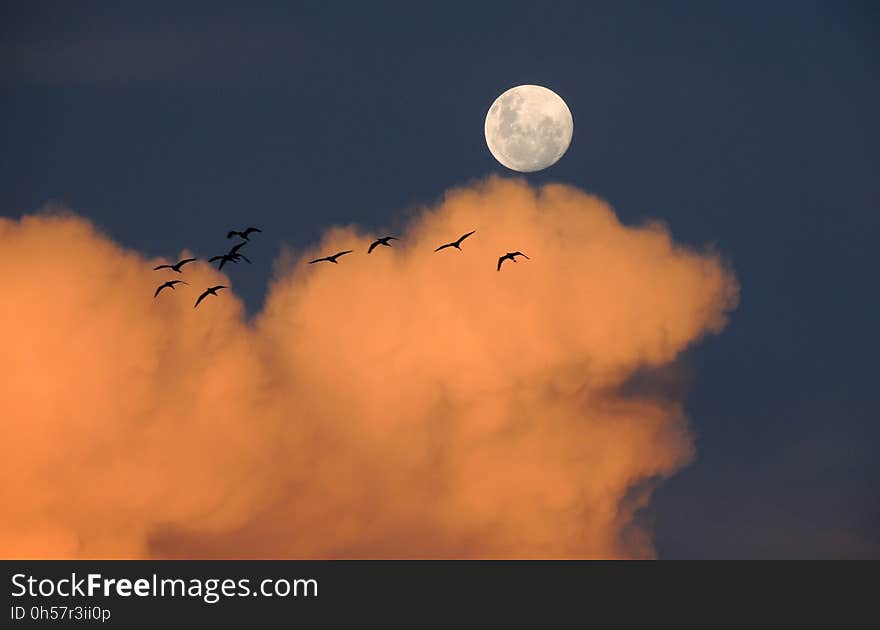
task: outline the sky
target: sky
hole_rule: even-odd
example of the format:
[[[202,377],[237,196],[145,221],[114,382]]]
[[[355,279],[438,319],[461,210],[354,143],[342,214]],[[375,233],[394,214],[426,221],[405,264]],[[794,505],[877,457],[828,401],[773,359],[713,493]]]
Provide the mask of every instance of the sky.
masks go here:
[[[254,381],[242,380],[269,399],[261,437],[223,422],[245,451],[231,465],[219,447],[203,469],[173,469],[182,476],[215,470],[231,488],[246,471],[257,470],[259,492],[242,496],[215,522],[197,516],[230,494],[202,497],[204,503],[163,512],[135,540],[79,549],[98,554],[209,554],[233,541],[243,556],[255,541],[280,536],[260,528],[270,514],[307,531],[314,522],[278,503],[309,476],[299,469],[281,481],[253,458],[274,438],[296,450],[313,437],[342,490],[334,502],[303,493],[316,515],[350,513],[369,541],[342,527],[325,541],[304,536],[303,548],[262,548],[268,555],[473,554],[594,555],[676,558],[880,558],[880,477],[872,449],[880,435],[875,364],[880,297],[871,246],[879,235],[878,10],[869,3],[591,3],[444,3],[430,7],[404,3],[240,3],[14,2],[4,4],[0,30],[0,209],[10,246],[0,269],[17,279],[6,292],[7,342],[38,318],[40,280],[82,283],[78,268],[106,281],[104,291],[137,290],[153,279],[152,260],[220,253],[226,230],[255,224],[265,231],[248,248],[255,263],[231,269],[235,297],[224,303],[223,329],[238,340],[228,360],[253,361]],[[423,522],[417,511],[433,490],[389,482],[400,469],[367,474],[375,493],[355,493],[357,475],[342,466],[399,446],[384,433],[363,438],[375,451],[347,442],[343,423],[321,438],[284,428],[288,413],[273,379],[304,373],[299,336],[286,353],[287,327],[318,325],[307,297],[345,306],[340,290],[386,289],[394,271],[424,278],[426,264],[404,243],[394,266],[341,283],[296,272],[297,262],[321,249],[382,233],[399,233],[427,247],[453,217],[476,221],[485,205],[499,232],[533,240],[549,267],[525,266],[523,287],[545,290],[535,274],[553,272],[541,305],[517,326],[553,326],[592,367],[502,378],[487,368],[472,379],[482,387],[561,387],[592,369],[588,401],[558,397],[564,429],[524,434],[556,463],[528,474],[566,488],[570,476],[590,476],[575,455],[560,457],[562,436],[593,442],[601,433],[570,423],[579,403],[605,418],[604,392],[611,387],[612,408],[633,403],[620,389],[647,370],[645,410],[631,412],[675,436],[653,450],[640,425],[620,434],[632,442],[632,469],[610,473],[615,491],[591,504],[620,512],[603,524],[584,524],[604,544],[549,547],[555,502],[533,522],[515,494],[489,508],[511,511],[511,530],[481,522],[469,484],[450,483],[445,506]],[[567,155],[546,171],[518,176],[494,161],[482,137],[485,112],[500,92],[524,82],[548,86],[565,99],[574,115],[574,136]],[[142,317],[136,309],[100,318],[114,334],[125,318],[138,318],[143,353],[154,342],[171,343],[157,320],[212,338],[187,309]],[[583,292],[613,285],[592,270],[611,261],[638,275],[663,269],[652,286],[626,274],[616,280],[638,292],[583,306],[581,322],[558,314]],[[524,331],[533,358],[563,360],[547,350],[559,341],[542,328]],[[46,493],[46,469],[29,467],[38,459],[61,467],[68,460],[48,451],[19,463]],[[329,372],[304,391],[315,418],[337,417],[310,393],[335,383]],[[365,418],[375,418],[373,392],[339,390]],[[52,363],[52,348],[25,375],[56,385],[69,374],[39,368]],[[66,301],[45,329],[62,330],[84,311]],[[474,393],[450,384],[449,404],[461,421]],[[69,549],[81,516],[67,511],[57,550]],[[144,519],[136,501],[129,521],[108,521],[105,541]],[[415,531],[432,532],[433,548],[388,543]],[[589,243],[594,228],[612,243],[631,243],[631,257]],[[620,347],[603,345],[602,326],[623,317]],[[583,284],[552,254],[552,242],[577,262]],[[428,323],[397,298],[390,298],[403,323]],[[505,284],[488,292],[497,306],[524,290]],[[21,265],[33,249],[64,272]],[[468,434],[444,433],[453,454],[469,451]],[[103,252],[124,272],[103,276],[93,251]],[[559,527],[576,539],[577,516],[563,510]],[[402,495],[399,521],[374,520]],[[435,456],[413,457],[400,464],[424,473]],[[408,407],[416,417],[429,417],[426,394]],[[415,444],[434,435],[427,424],[411,428]],[[470,470],[470,459],[451,458],[448,471]],[[32,508],[43,520],[59,506],[51,502]],[[196,534],[156,528],[180,520]],[[546,532],[547,539],[522,543],[523,532]],[[85,346],[66,348],[71,364],[86,353]],[[22,220],[48,206],[60,216]],[[183,444],[197,444],[199,424],[186,431]],[[319,326],[314,335],[332,345],[333,332]],[[680,330],[667,347],[656,331]],[[386,376],[405,382],[400,360]],[[487,417],[504,416],[489,395]],[[438,272],[451,281],[464,272],[456,267]],[[474,319],[464,329],[494,334]],[[367,379],[369,366],[356,363],[351,370]],[[424,357],[418,343],[400,356]],[[468,509],[475,521],[448,521]],[[496,444],[479,453],[503,458]],[[491,474],[516,474],[499,462]],[[190,346],[182,357],[207,360]],[[200,267],[205,281],[225,278]],[[593,496],[587,482],[570,491]],[[501,357],[511,349],[485,343]],[[96,435],[117,435],[96,423]]]

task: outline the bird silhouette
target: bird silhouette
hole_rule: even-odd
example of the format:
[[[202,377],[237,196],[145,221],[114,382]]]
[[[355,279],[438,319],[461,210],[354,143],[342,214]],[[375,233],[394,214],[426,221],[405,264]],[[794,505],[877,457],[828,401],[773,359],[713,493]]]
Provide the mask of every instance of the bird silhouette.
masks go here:
[[[461,250],[460,246],[463,240],[464,240],[473,234],[477,230],[474,230],[463,235],[455,241],[442,245],[433,251],[438,252],[446,248],[453,247],[459,250]]]
[[[227,286],[221,285],[211,287],[207,288],[199,297],[195,303],[194,308],[198,307],[198,306],[203,299],[209,295],[217,296],[217,291],[228,288]]]
[[[195,258],[187,258],[189,259],[184,259],[172,265],[165,264],[155,267],[154,270],[158,270],[166,268],[171,269],[178,273],[182,273],[181,268],[186,264],[193,261],[198,260]]]
[[[249,235],[253,233],[262,233],[262,230],[255,227],[249,227],[242,231],[230,230],[227,234],[227,238],[230,239],[237,235],[249,242]]]
[[[221,269],[228,262],[234,262],[236,263],[243,260],[250,264],[252,261],[238,251],[248,242],[244,241],[235,245],[225,254],[215,256],[209,259],[208,262],[214,262],[219,260],[220,262],[218,269]]]
[[[154,294],[154,298],[157,297],[160,292],[167,287],[168,288],[174,289],[176,284],[180,283],[189,284],[185,282],[180,280],[171,280],[173,281],[168,281],[159,286],[156,290]]]
[[[515,252],[509,252],[499,258],[497,267],[497,271],[500,271],[503,262],[508,259],[516,263],[516,256],[522,256],[529,260],[529,257],[521,252],[517,251]]]
[[[337,259],[339,257],[352,252],[352,250],[345,250],[337,253],[333,255],[315,259],[309,262],[309,264],[312,264],[320,262],[325,261],[331,262],[338,265]]]
[[[222,269],[222,266],[227,262],[233,259],[227,254],[222,255],[218,255],[208,259],[209,263],[219,260],[221,261],[218,268]]]
[[[228,262],[232,262],[236,263],[243,259],[250,264],[252,262],[242,254],[236,253],[219,255],[213,257],[208,260],[208,262],[214,262],[218,260],[221,262],[218,266],[218,269],[222,269],[223,266]]]
[[[229,250],[228,255],[236,255],[239,250],[248,243],[246,242],[248,241],[242,241],[234,246]]]
[[[391,236],[388,236],[376,239],[370,246],[368,250],[368,254],[372,252],[377,246],[381,245],[391,247],[389,241],[394,240],[399,240],[398,238]]]

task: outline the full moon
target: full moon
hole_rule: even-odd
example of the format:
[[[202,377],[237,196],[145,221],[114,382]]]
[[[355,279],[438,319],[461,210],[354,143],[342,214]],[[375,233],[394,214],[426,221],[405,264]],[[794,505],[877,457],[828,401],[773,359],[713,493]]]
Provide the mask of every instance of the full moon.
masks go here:
[[[571,113],[563,99],[554,92],[544,87],[535,85],[521,85],[507,90],[497,98],[489,109],[485,121],[485,136],[488,147],[492,154],[502,165],[519,172],[532,172],[542,170],[556,163],[568,149],[573,134],[573,121]]]

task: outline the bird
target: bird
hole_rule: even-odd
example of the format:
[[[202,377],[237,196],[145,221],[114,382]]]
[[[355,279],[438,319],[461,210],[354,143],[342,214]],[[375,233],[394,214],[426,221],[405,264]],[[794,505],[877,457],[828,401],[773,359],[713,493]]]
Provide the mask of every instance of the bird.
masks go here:
[[[182,273],[181,268],[186,264],[193,261],[198,260],[195,258],[187,258],[189,259],[184,259],[172,265],[165,264],[155,267],[154,270],[159,270],[165,268],[171,269],[178,273]]]
[[[158,296],[158,295],[163,289],[167,287],[173,290],[176,284],[180,283],[189,284],[185,282],[180,280],[174,280],[170,281],[167,281],[161,285],[157,288],[154,294],[154,298]]]
[[[529,257],[521,252],[518,251],[514,252],[509,252],[499,258],[497,267],[497,271],[500,271],[503,262],[508,259],[516,263],[516,256],[522,256],[529,260]]]
[[[218,255],[208,259],[209,263],[219,260],[221,261],[218,268],[222,268],[224,264],[232,259],[227,253],[222,255]]]
[[[242,241],[234,246],[229,250],[228,255],[236,255],[239,250],[245,245],[247,244],[247,241]]]
[[[251,260],[242,254],[240,254],[238,250],[248,243],[246,241],[242,241],[234,246],[225,254],[215,256],[209,259],[208,262],[213,262],[219,260],[220,262],[218,269],[222,269],[225,263],[230,262],[238,262],[242,259],[251,265]]]
[[[338,265],[337,258],[339,257],[352,252],[354,250],[345,250],[337,253],[333,255],[315,259],[309,262],[309,264],[313,264],[318,262],[327,261]]]
[[[228,288],[227,286],[221,285],[211,287],[207,288],[199,297],[195,303],[194,308],[198,307],[198,306],[203,299],[209,295],[217,296],[217,291]]]
[[[455,241],[442,245],[433,251],[438,252],[443,249],[451,247],[461,250],[460,246],[463,240],[464,240],[473,234],[477,230],[474,230],[463,235]]]
[[[252,262],[242,254],[236,253],[219,255],[210,258],[208,262],[213,262],[219,260],[220,262],[218,269],[222,269],[225,263],[229,262],[233,262],[237,263],[238,261],[243,259],[250,264]]]
[[[370,246],[368,250],[368,254],[372,252],[377,246],[381,245],[391,247],[389,241],[394,240],[399,240],[398,238],[391,236],[388,236],[376,239]]]
[[[230,239],[237,235],[249,242],[249,235],[252,233],[262,233],[262,230],[255,227],[249,227],[242,231],[230,230],[227,234],[227,238]]]

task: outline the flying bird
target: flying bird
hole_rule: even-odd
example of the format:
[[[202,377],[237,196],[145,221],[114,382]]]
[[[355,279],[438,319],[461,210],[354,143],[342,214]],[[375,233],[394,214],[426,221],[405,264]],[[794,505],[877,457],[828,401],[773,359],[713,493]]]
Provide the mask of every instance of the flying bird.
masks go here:
[[[225,254],[215,256],[209,259],[208,262],[214,262],[219,260],[220,262],[218,269],[221,269],[228,262],[234,262],[236,263],[243,260],[249,264],[251,264],[251,260],[239,252],[242,247],[248,243],[246,241],[242,241],[234,246]]]
[[[517,251],[515,252],[509,252],[499,258],[497,267],[497,271],[500,271],[503,262],[508,259],[516,263],[516,256],[522,256],[529,260],[529,257],[521,252]]]
[[[195,303],[194,308],[198,307],[198,306],[203,299],[209,295],[217,296],[217,291],[228,288],[227,286],[221,285],[210,287],[203,292],[199,297]]]
[[[222,269],[226,262],[233,262],[237,263],[240,260],[244,260],[250,264],[251,262],[248,258],[241,254],[237,253],[228,253],[226,254],[220,255],[210,258],[208,262],[213,262],[219,260],[220,264],[218,265],[218,269]]]
[[[222,255],[218,255],[208,259],[209,263],[219,260],[221,261],[218,268],[222,269],[222,266],[227,262],[233,259],[227,254]]]
[[[438,252],[443,249],[451,247],[461,250],[460,246],[463,240],[464,240],[473,234],[477,230],[474,230],[463,235],[455,241],[442,245],[433,251]]]
[[[234,246],[225,254],[215,256],[209,259],[209,262],[220,261],[218,268],[221,270],[225,263],[230,262],[239,262],[240,260],[244,260],[250,264],[252,262],[247,257],[239,253],[240,249],[247,244],[247,241],[242,241]]]
[[[262,230],[255,227],[247,227],[244,231],[240,231],[232,230],[227,233],[227,238],[229,239],[235,236],[239,236],[249,242],[249,235],[253,233],[262,233]]]
[[[248,241],[242,241],[234,246],[230,249],[227,255],[236,255],[239,250],[248,243],[246,242]]]
[[[168,281],[159,286],[156,290],[154,294],[154,298],[157,297],[160,292],[167,287],[168,288],[175,289],[175,285],[179,283],[189,284],[185,282],[180,280],[171,280],[173,281]]]
[[[345,254],[352,253],[353,250],[345,250],[337,253],[331,256],[324,257],[312,260],[308,264],[312,264],[320,262],[325,261],[331,262],[338,265],[337,259]]]
[[[376,239],[370,246],[368,250],[368,254],[372,252],[377,246],[381,245],[391,247],[389,241],[394,240],[399,240],[398,238],[391,236],[388,236]]]
[[[166,268],[171,269],[178,273],[182,273],[181,268],[186,264],[193,261],[198,260],[195,258],[189,258],[180,261],[172,265],[165,264],[155,267],[154,270],[158,270]]]

